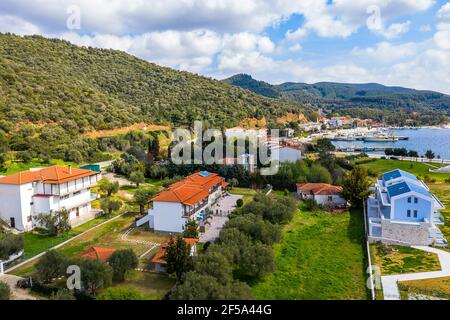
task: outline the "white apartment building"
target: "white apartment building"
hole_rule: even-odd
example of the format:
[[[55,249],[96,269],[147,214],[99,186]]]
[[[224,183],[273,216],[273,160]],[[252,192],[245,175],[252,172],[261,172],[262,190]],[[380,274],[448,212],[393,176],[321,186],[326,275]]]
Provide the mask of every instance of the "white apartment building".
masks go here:
[[[206,220],[206,210],[212,206],[215,202],[221,198],[223,188],[228,185],[223,178],[214,173],[203,171],[189,176],[180,181],[175,183],[152,199],[149,200],[154,206],[148,210],[148,214],[136,222],[136,226],[141,226],[145,224],[156,231],[170,233],[183,233],[186,221],[194,220],[200,223]]]
[[[0,178],[0,218],[4,221],[11,227],[21,231],[27,231],[32,229],[37,226],[36,217],[42,214],[49,214],[58,210],[65,209],[69,211],[71,225],[75,226],[94,218],[95,214],[91,209],[91,202],[96,198],[91,193],[90,188],[96,185],[101,178],[100,173],[88,170],[63,166],[53,166],[48,168],[32,169]]]

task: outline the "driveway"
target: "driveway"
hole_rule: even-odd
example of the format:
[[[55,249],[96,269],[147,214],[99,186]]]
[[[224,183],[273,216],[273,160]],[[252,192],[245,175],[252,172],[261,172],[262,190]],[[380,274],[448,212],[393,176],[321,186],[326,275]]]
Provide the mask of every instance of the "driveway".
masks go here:
[[[220,232],[225,224],[228,220],[228,214],[232,212],[235,209],[237,200],[242,198],[244,196],[238,195],[228,195],[223,197],[219,200],[217,204],[210,209],[213,211],[213,218],[211,221],[211,225],[206,231],[206,232],[201,234],[200,237],[199,242],[203,242],[202,243],[215,241],[218,237]]]
[[[30,295],[28,290],[16,288],[16,285],[17,281],[23,279],[23,278],[17,276],[4,274],[6,275],[0,275],[0,281],[6,283],[10,286],[12,294],[12,300],[37,300],[34,296]]]
[[[397,283],[399,281],[421,280],[426,279],[433,278],[450,277],[450,253],[439,249],[429,247],[421,246],[413,246],[413,248],[436,254],[438,255],[442,270],[434,272],[425,272],[417,273],[386,276],[381,277],[383,289],[384,299],[387,300],[400,300],[400,294]]]

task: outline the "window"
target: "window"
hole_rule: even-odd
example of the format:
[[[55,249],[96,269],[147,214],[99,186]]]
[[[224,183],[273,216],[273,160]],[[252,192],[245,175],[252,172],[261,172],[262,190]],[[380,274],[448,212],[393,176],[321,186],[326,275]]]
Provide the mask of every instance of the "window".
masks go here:
[[[417,204],[418,203],[418,199],[416,196],[414,199],[414,203]]]
[[[408,197],[408,203],[411,203],[411,199],[412,201],[411,197]]]
[[[331,202],[333,201],[333,197],[332,196],[328,196],[328,201]]]
[[[414,210],[414,218],[417,218],[418,214],[418,211],[416,210]]]
[[[407,210],[407,217],[411,217],[411,210]]]

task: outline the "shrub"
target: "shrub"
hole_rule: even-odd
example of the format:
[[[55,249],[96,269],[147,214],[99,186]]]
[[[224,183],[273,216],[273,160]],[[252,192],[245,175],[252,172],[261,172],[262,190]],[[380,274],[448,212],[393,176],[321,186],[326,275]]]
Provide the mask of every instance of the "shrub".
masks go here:
[[[243,199],[238,199],[236,202],[236,206],[239,208],[243,206],[244,202]]]
[[[16,235],[9,233],[4,233],[0,232],[0,260],[8,260],[8,259],[11,255],[16,254],[22,250],[23,250],[24,246],[23,236],[21,235]]]
[[[305,199],[303,202],[305,210],[308,211],[316,211],[320,210],[320,206],[318,204],[315,199]]]
[[[144,300],[144,298],[142,294],[138,291],[132,288],[128,288],[117,287],[113,288],[109,288],[97,296],[96,300]]]
[[[68,260],[65,255],[55,250],[50,250],[43,255],[36,264],[35,267],[38,279],[44,283],[47,284],[51,282],[58,277],[65,276],[66,274],[67,267],[69,264]]]
[[[113,279],[116,281],[125,281],[125,276],[128,271],[132,270],[138,266],[138,259],[136,255],[132,249],[126,249],[124,250],[119,250],[114,252],[109,259],[109,263],[113,270]]]
[[[9,285],[5,283],[0,281],[0,300],[10,300],[11,298],[11,291]]]
[[[72,300],[76,300],[75,296],[74,295],[70,290],[66,289],[61,289],[57,291],[52,293],[50,297],[50,300],[62,300],[67,301]]]

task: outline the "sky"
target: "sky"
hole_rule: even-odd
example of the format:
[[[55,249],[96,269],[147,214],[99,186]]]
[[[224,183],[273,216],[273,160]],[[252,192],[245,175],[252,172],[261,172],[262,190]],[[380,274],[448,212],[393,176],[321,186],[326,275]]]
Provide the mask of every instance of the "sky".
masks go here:
[[[117,49],[154,63],[211,77],[222,79],[237,73],[247,73],[258,79],[274,84],[285,82],[300,82],[313,83],[323,81],[354,83],[376,82],[392,86],[399,86],[438,91],[450,94],[450,2],[443,0],[187,0],[0,0],[0,32],[10,32],[21,35],[39,34],[46,37],[64,39],[78,45]]]

